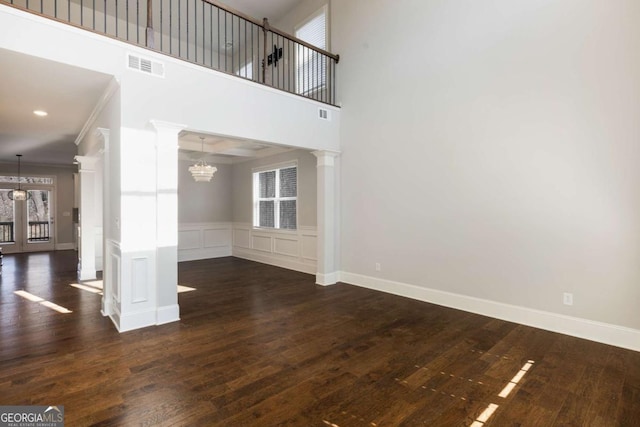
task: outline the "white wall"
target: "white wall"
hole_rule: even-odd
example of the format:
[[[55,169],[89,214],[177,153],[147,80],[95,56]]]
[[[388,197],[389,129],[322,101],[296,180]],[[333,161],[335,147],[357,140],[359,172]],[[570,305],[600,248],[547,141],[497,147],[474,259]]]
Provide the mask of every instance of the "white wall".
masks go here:
[[[396,293],[408,285],[428,289],[638,330],[640,325],[637,309],[640,304],[640,169],[637,165],[640,136],[640,56],[639,2],[634,0],[536,1],[494,0],[490,2],[405,0],[394,2],[355,0],[332,1],[333,49],[341,55],[339,67],[339,99],[342,103],[342,270],[360,276],[359,282],[377,280]],[[562,292],[574,293],[574,306],[562,305]]]
[[[214,165],[217,169],[211,182],[195,182],[188,169],[195,161],[180,160],[178,172],[178,220],[180,224],[189,223],[216,222],[232,222],[232,166],[227,164],[221,164],[207,160],[209,164]]]

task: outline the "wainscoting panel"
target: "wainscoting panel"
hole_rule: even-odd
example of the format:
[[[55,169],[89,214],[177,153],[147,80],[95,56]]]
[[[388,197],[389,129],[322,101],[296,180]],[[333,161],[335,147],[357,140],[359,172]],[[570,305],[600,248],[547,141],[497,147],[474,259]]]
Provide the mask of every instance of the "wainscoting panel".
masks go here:
[[[178,225],[178,262],[232,256],[232,224],[230,223],[184,223]],[[236,239],[235,232],[233,238]]]
[[[201,237],[201,230],[178,230],[178,246],[179,250],[198,249],[203,248]]]
[[[273,240],[274,244],[274,253],[287,256],[298,257],[299,255],[299,241],[297,238],[293,239],[289,238],[284,238],[276,236]]]
[[[131,261],[131,268],[132,300],[133,303],[138,303],[148,301],[147,291],[148,285],[148,259],[144,258],[133,258]]]
[[[121,273],[121,258],[120,247],[118,243],[112,240],[107,240],[107,249],[109,253],[110,261],[110,276],[106,279],[109,281],[102,286],[110,286],[112,291],[113,300],[114,306],[119,307],[121,291],[120,275]]]
[[[105,314],[108,315],[118,330],[120,326],[121,300],[121,253],[119,243],[111,239],[107,239],[106,246],[107,273],[104,277],[103,284],[103,291],[104,295],[107,299]]]
[[[234,225],[233,232],[233,246],[238,248],[251,249],[251,244],[250,246],[251,239],[251,235],[250,228],[239,228]]]
[[[238,257],[315,275],[317,262],[316,258],[317,232],[316,227],[302,227],[294,231],[286,231],[263,229],[254,229],[251,224],[241,223],[233,223],[233,244],[232,255]]]
[[[255,235],[255,233],[252,237],[252,248],[259,251],[270,253],[272,252],[272,237],[263,235]]]
[[[306,260],[313,261],[317,261],[317,235],[315,234],[311,235],[306,233],[302,235],[301,243],[302,245],[302,257]]]
[[[118,331],[123,332],[145,327],[156,324],[157,283],[156,249],[138,250],[131,250],[121,249],[121,300],[119,310],[119,318]]]
[[[204,248],[221,247],[229,247],[231,240],[231,235],[232,233],[230,228],[227,227],[223,228],[210,228],[204,230]]]
[[[103,227],[95,227],[95,267],[96,271],[103,271]]]

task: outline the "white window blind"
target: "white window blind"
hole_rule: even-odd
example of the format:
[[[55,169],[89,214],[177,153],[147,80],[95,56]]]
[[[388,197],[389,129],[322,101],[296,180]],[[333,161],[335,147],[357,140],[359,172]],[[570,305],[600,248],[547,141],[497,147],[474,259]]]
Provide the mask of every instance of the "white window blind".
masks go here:
[[[322,8],[308,20],[300,26],[296,31],[296,37],[308,43],[324,50],[326,50],[326,21],[325,8]]]
[[[297,166],[280,168],[262,171],[253,173],[254,187],[254,226],[270,228],[295,230],[297,226]]]
[[[309,94],[324,88],[326,81],[327,59],[324,55],[306,47],[298,45],[296,51],[296,89],[299,94]],[[325,50],[327,49],[327,36],[326,7],[323,7],[310,18],[296,29],[296,37],[312,45]]]

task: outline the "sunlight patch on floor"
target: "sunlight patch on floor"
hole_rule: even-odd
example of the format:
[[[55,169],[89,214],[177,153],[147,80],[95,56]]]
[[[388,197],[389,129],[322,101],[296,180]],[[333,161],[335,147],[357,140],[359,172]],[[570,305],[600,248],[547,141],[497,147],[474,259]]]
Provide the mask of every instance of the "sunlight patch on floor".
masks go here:
[[[516,386],[519,383],[535,362],[532,360],[528,360],[503,389],[498,396],[502,398],[506,398]],[[492,403],[487,406],[487,407],[476,419],[469,427],[482,427],[487,421],[499,406],[499,405]]]
[[[177,286],[178,290],[177,293],[182,293],[187,292],[194,291],[197,289],[195,288],[188,287],[186,286],[179,285]]]
[[[83,284],[88,286],[102,290],[103,288],[103,280],[94,280],[92,281],[83,281]]]
[[[19,291],[15,291],[14,294],[15,294],[33,302],[40,302],[44,301],[44,299],[40,297],[34,295],[28,292],[21,290]]]
[[[60,313],[65,314],[72,313],[72,311],[67,309],[68,308],[63,307],[32,294],[23,290],[20,290],[13,293],[32,302],[36,302],[46,307],[56,311]]]
[[[489,419],[493,414],[495,411],[499,406],[499,405],[491,403],[487,407],[477,418],[471,425],[470,427],[482,427]]]
[[[87,291],[93,293],[101,295],[103,295],[103,293],[100,289],[95,287],[87,286],[83,284],[81,284],[73,283],[69,285],[75,288]]]
[[[524,376],[535,362],[531,360],[529,360],[511,380],[504,388],[499,395],[499,397],[506,398],[517,384],[521,381]]]
[[[65,314],[72,313],[72,311],[67,309],[68,308],[63,307],[49,301],[43,301],[39,303],[46,307],[54,310],[60,313]]]

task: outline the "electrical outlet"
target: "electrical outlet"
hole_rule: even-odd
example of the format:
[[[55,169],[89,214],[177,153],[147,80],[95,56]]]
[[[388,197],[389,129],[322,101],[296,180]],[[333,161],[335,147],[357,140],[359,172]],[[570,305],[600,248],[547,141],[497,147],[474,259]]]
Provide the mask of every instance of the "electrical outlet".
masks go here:
[[[573,304],[573,294],[571,293],[564,293],[563,296],[563,303],[566,305],[572,306]]]
[[[380,263],[376,263],[375,266],[375,270],[377,271],[381,271],[381,265]]]

